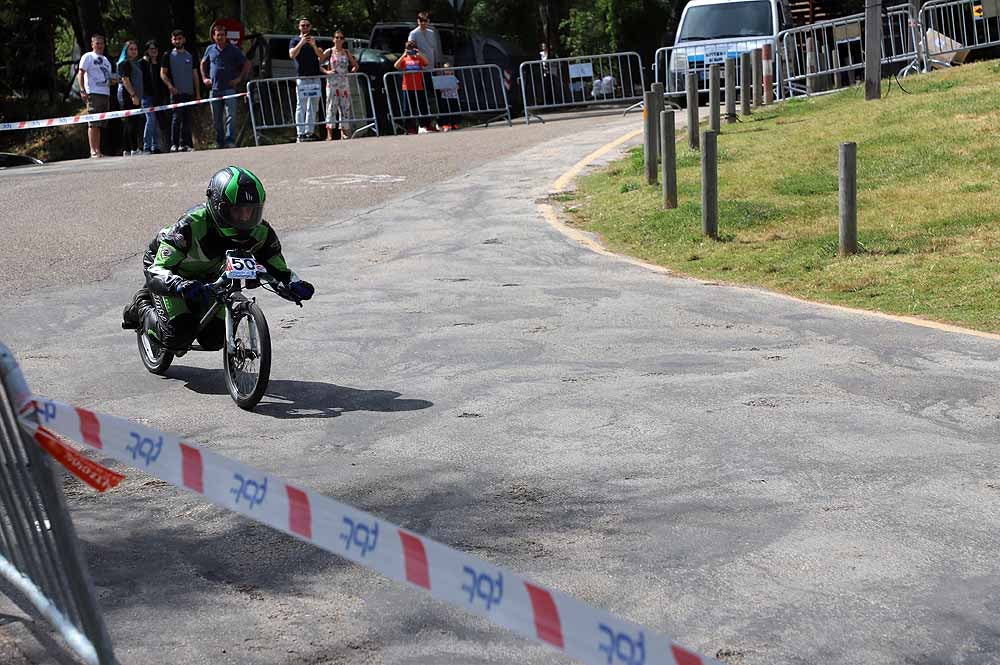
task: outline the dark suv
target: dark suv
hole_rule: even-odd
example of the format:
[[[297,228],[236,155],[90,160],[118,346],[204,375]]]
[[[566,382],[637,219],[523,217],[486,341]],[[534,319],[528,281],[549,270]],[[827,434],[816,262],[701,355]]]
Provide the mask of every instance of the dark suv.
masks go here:
[[[441,59],[452,66],[495,64],[512,76],[516,76],[517,68],[520,64],[513,48],[502,40],[472,32],[460,27],[445,25],[434,25],[432,29],[438,34],[442,49]],[[409,34],[416,26],[411,22],[378,23],[373,27],[369,40],[369,48],[400,54]]]

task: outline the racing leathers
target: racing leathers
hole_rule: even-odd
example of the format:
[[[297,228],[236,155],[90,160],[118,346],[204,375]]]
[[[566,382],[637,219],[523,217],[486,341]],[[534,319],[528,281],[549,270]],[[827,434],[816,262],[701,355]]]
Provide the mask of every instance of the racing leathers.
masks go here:
[[[281,252],[281,244],[273,228],[264,220],[251,231],[249,241],[239,241],[222,236],[213,222],[207,205],[201,204],[191,208],[176,222],[158,232],[144,254],[143,263],[147,287],[151,295],[152,306],[145,309],[141,316],[145,333],[157,339],[160,344],[169,349],[186,349],[192,342],[202,317],[211,303],[188,300],[179,294],[190,280],[213,283],[222,272],[226,250],[238,250],[252,255],[265,266],[268,273],[286,285],[298,278],[287,266]],[[198,336],[199,343],[207,350],[220,350],[225,342],[224,310],[220,309],[217,317]]]

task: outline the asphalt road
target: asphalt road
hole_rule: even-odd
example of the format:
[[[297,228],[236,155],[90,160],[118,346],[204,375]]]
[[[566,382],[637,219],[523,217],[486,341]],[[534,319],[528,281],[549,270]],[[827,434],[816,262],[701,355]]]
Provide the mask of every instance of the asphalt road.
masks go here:
[[[274,213],[291,263],[318,287],[318,297],[301,310],[273,297],[262,298],[275,342],[271,390],[255,414],[238,411],[225,392],[219,354],[189,354],[162,379],[143,372],[132,335],[118,329],[121,307],[137,283],[139,246],[193,196],[218,162],[218,153],[62,166],[45,174],[0,174],[0,190],[17,214],[12,230],[18,245],[0,244],[4,282],[15,287],[0,304],[0,336],[18,355],[35,392],[180,433],[221,453],[264,468],[673,636],[696,650],[735,664],[990,663],[1000,660],[1000,581],[996,562],[1000,515],[1000,342],[790,300],[765,292],[658,274],[583,248],[545,223],[535,202],[580,157],[639,125],[635,116],[332,146],[306,144],[224,154],[262,174]],[[567,662],[561,656],[325,553],[216,508],[130,469],[123,486],[104,497],[67,482],[75,518],[122,663],[438,664]],[[97,219],[109,244],[54,239]],[[334,173],[407,178],[396,182],[336,184]],[[140,194],[131,183],[162,182]]]

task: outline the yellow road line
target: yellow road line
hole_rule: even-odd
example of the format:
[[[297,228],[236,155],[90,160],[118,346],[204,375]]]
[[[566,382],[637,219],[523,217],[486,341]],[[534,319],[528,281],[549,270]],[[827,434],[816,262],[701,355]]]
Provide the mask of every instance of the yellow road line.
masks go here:
[[[643,134],[643,129],[639,129],[628,133],[621,137],[605,145],[586,156],[578,162],[566,172],[556,179],[551,187],[551,191],[556,192],[564,190],[571,181],[585,168],[594,161],[615,148],[637,136]]]
[[[779,298],[826,308],[842,312],[858,314],[904,323],[945,332],[961,334],[1000,341],[1000,334],[969,329],[954,325],[907,316],[818,302],[772,291],[760,287],[716,281],[701,280],[707,285],[719,285],[757,290]],[[596,253],[613,257],[654,272],[678,277],[669,268],[646,262],[630,256],[617,253],[606,248],[594,235],[569,226],[561,221],[552,205],[545,203],[539,203],[538,208],[546,222],[565,236],[585,246]],[[589,154],[556,179],[550,187],[550,194],[554,194],[565,190],[573,179],[579,175],[586,167],[611,150],[642,134],[644,130],[640,129],[630,132],[608,143]]]

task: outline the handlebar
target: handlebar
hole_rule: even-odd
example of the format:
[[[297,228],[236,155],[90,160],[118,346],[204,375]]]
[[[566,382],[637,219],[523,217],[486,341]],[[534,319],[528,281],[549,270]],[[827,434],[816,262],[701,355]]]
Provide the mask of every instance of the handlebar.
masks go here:
[[[277,279],[268,273],[258,273],[256,280],[273,288],[268,289],[277,295],[302,307],[302,301],[298,298],[290,291]],[[226,284],[234,282],[223,273],[217,280],[208,285],[218,293],[222,293]]]

